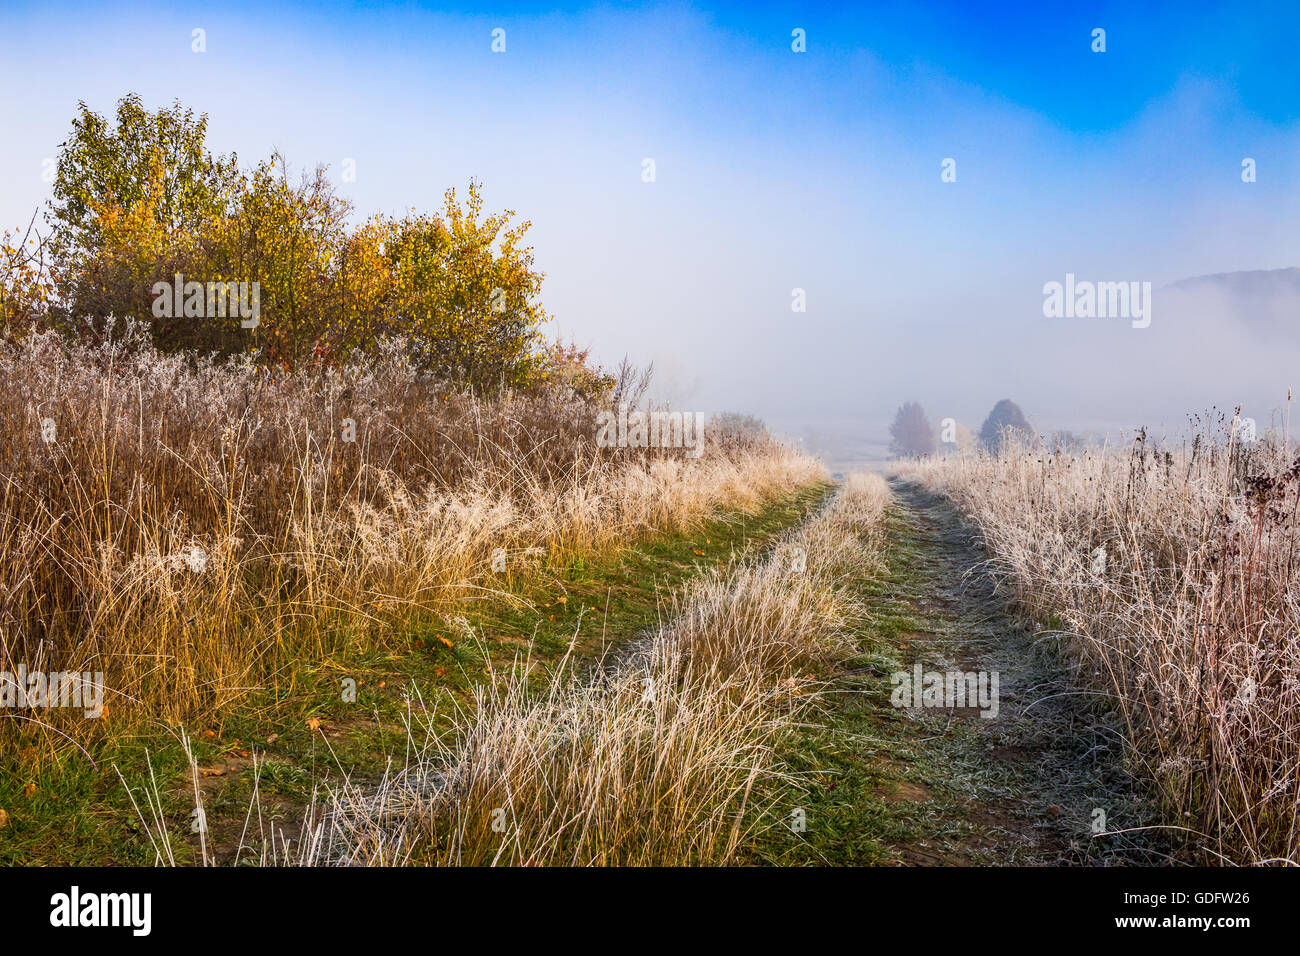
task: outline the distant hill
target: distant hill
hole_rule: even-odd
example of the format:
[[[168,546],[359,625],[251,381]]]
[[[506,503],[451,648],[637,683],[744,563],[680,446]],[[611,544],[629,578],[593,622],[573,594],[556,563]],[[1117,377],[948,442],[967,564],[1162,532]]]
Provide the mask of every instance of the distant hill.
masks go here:
[[[1282,334],[1294,343],[1300,315],[1300,267],[1271,270],[1255,270],[1214,274],[1184,279],[1170,284],[1157,291],[1155,307],[1159,312],[1181,318],[1236,322],[1252,333],[1270,339]]]

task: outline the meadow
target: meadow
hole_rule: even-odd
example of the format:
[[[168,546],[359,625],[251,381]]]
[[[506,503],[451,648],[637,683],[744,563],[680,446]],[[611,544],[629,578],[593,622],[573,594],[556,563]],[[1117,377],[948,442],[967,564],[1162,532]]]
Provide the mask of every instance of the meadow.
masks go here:
[[[596,444],[598,405],[560,386],[482,397],[420,374],[395,342],[362,361],[332,369],[273,374],[246,362],[159,353],[148,339],[127,329],[97,344],[69,343],[53,333],[35,333],[0,347],[0,418],[11,437],[0,457],[0,614],[4,623],[0,668],[8,672],[71,670],[105,675],[105,706],[95,720],[74,709],[9,710],[4,713],[6,823],[35,826],[45,811],[26,812],[64,776],[76,776],[131,741],[183,742],[244,713],[269,726],[304,719],[310,734],[322,721],[298,713],[303,692],[347,700],[348,661],[428,647],[446,655],[419,675],[472,685],[465,674],[490,674],[494,649],[485,650],[467,619],[487,608],[537,610],[521,592],[648,542],[674,540],[749,515],[825,483],[821,466],[760,432],[712,423],[697,460],[679,449],[603,448]],[[327,661],[341,671],[324,686],[313,669]],[[486,714],[497,698],[475,700],[467,712]],[[176,773],[199,773],[187,756]]]
[[[1300,607],[1294,562],[1300,512],[1300,465],[1287,435],[1243,441],[1234,421],[1207,422],[1195,439],[1051,451],[1031,440],[978,450],[970,433],[942,459],[920,405],[909,401],[891,433],[912,435],[892,487],[880,475],[836,475],[746,414],[693,412],[651,400],[652,368],[602,367],[587,349],[549,337],[527,220],[486,209],[480,183],[446,191],[439,211],[359,217],[321,166],[293,177],[279,152],[249,166],[206,149],[207,120],[178,103],[152,111],[128,93],[108,118],[81,103],[58,157],[45,217],[0,242],[0,862],[25,864],[668,865],[777,863],[1296,862],[1300,797]],[[890,704],[891,677],[939,661],[1001,674],[1009,705],[995,723]],[[1177,848],[1079,840],[1098,786],[1128,812],[1132,772]],[[16,694],[18,681],[75,672],[101,691],[92,708]],[[1083,725],[1109,739],[1067,796],[1039,759],[1075,763]],[[1023,709],[1028,689],[1051,685],[1090,710]],[[967,600],[951,579],[992,574],[1002,592]],[[956,506],[988,555],[957,533]],[[1124,768],[1107,765],[1118,739]]]

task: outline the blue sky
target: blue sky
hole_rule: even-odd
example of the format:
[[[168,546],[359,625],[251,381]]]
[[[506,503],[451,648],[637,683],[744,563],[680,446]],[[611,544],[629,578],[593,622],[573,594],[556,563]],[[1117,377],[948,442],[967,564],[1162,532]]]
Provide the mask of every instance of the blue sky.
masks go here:
[[[975,426],[997,398],[1014,397],[1045,427],[1176,422],[1189,407],[1248,400],[1262,409],[1286,389],[1295,354],[1245,345],[1240,379],[1201,355],[1205,336],[1157,310],[1151,329],[1130,330],[1125,323],[1053,323],[1042,316],[1042,284],[1071,272],[1096,279],[1169,282],[1197,274],[1300,266],[1300,4],[920,4],[810,5],[630,4],[445,7],[405,4],[134,4],[7,4],[0,12],[0,64],[21,95],[0,98],[0,226],[17,227],[47,196],[40,165],[64,138],[79,98],[105,114],[129,90],[158,106],[176,99],[210,115],[210,146],[251,162],[280,147],[296,166],[356,160],[357,181],[338,185],[360,214],[437,206],[444,188],[480,178],[490,208],[513,208],[529,220],[555,328],[609,359],[656,360],[662,394],[687,407],[749,409],[790,427],[849,421],[877,431],[907,397]],[[1241,182],[1242,158],[1256,159],[1258,182]],[[808,312],[791,313],[792,289],[806,290]],[[491,52],[491,30],[506,29],[506,53]],[[806,30],[807,53],[791,52],[792,29]],[[940,182],[943,159],[956,160],[957,182]],[[191,52],[192,29],[206,30],[206,53]],[[1090,50],[1095,27],[1106,29],[1106,53]],[[642,159],[655,159],[656,182],[641,181]]]

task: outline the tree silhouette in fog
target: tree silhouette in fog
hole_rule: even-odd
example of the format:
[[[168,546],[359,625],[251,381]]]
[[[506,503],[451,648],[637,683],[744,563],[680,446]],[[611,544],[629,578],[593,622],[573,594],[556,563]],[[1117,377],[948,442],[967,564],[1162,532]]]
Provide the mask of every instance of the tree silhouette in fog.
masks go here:
[[[1003,399],[996,404],[982,425],[979,436],[981,444],[985,449],[995,454],[999,452],[1005,439],[1010,438],[1019,438],[1032,442],[1036,441],[1036,433],[1017,404],[1009,399]]]
[[[923,408],[918,402],[908,401],[900,407],[890,428],[891,440],[889,448],[894,457],[906,458],[921,457],[934,454],[936,447],[934,434]]]

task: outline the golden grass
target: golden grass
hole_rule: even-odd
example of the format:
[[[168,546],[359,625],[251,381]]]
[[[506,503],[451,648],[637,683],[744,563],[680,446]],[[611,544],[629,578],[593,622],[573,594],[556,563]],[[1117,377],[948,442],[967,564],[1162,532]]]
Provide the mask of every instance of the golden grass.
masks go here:
[[[820,464],[772,441],[710,431],[700,460],[683,460],[681,450],[597,449],[594,406],[563,388],[484,399],[421,376],[391,344],[366,364],[273,377],[252,365],[161,355],[132,333],[96,346],[71,346],[36,332],[20,343],[0,343],[0,534],[0,667],[106,672],[109,718],[93,723],[64,712],[44,711],[39,718],[80,741],[135,720],[181,721],[230,706],[292,661],[320,659],[342,648],[383,644],[413,618],[449,614],[467,597],[499,590],[505,577],[492,571],[494,551],[504,549],[509,575],[577,554],[612,549],[647,533],[695,528],[721,509],[751,509],[825,476]]]

